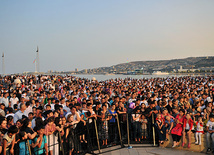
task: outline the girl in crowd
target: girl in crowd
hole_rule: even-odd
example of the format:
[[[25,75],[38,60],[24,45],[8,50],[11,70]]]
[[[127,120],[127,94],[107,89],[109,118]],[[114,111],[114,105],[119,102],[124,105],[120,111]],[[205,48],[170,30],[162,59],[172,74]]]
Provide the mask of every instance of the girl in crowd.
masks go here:
[[[191,118],[190,113],[187,113],[185,119],[184,118],[183,131],[183,140],[182,147],[184,147],[185,143],[185,136],[187,135],[188,144],[188,148],[190,148],[191,142],[191,135],[193,128],[193,120]]]
[[[19,141],[18,145],[19,149],[19,155],[23,155],[21,154],[26,155],[30,155],[30,152],[28,152],[32,150],[29,150],[30,146],[29,146],[28,147],[28,142],[29,142],[29,145],[31,144],[31,139],[30,141],[28,141],[27,141],[28,137],[27,133],[24,131],[20,131],[18,135],[19,135]]]
[[[183,129],[185,115],[184,117],[185,110],[184,109],[180,109],[179,112],[180,113],[176,116],[175,121],[176,125],[172,130],[171,132],[173,140],[173,146],[172,146],[173,148],[177,146],[178,146],[180,140],[182,135]]]
[[[105,113],[102,113],[101,116],[99,128],[101,128],[99,130],[100,136],[98,137],[101,137],[103,147],[104,146],[106,145],[107,147],[108,133],[108,123],[109,117],[108,115],[106,119]]]
[[[47,138],[45,134],[44,133],[44,127],[42,126],[39,126],[35,127],[35,129],[38,135],[35,137],[32,143],[32,147],[34,152],[34,155],[48,155],[48,149]]]
[[[22,125],[20,129],[20,131],[25,131],[29,138],[30,139],[34,139],[37,134],[31,127],[32,125],[31,121],[27,118],[26,118],[22,120]]]
[[[79,124],[79,127],[81,128],[79,128],[81,132],[80,133],[80,139],[81,143],[85,142],[86,144],[87,142],[85,138],[86,132],[87,131],[86,124],[87,118],[85,114],[85,112],[82,112],[80,116],[80,120],[81,120]]]
[[[56,129],[56,126],[54,122],[54,118],[53,117],[49,117],[51,118],[48,118],[48,122],[46,126],[45,127],[45,135],[47,136],[47,140],[49,148],[48,151],[49,149],[49,154],[52,155],[53,155],[53,150],[54,146],[53,148],[54,140],[53,142],[54,137],[54,133]]]
[[[141,133],[142,133],[141,137],[142,135],[141,139],[144,140],[145,139],[146,140],[148,135],[147,132],[147,124],[148,122],[144,114],[142,114],[140,118],[141,126]]]
[[[196,123],[196,127],[195,140],[196,138],[195,144],[197,145],[201,145],[201,136],[204,132],[203,126],[204,124],[202,120],[202,117],[199,117],[197,122]]]
[[[157,114],[156,123],[155,124],[157,128],[157,131],[159,139],[159,143],[162,144],[163,144],[163,143],[166,138],[166,131],[164,123],[164,119],[161,118],[161,114]]]
[[[59,148],[58,137],[61,136],[65,135],[64,134],[64,132],[62,124],[62,119],[60,117],[56,117],[58,118],[55,118],[55,122],[54,122],[56,126],[56,128],[54,129],[56,129],[53,136],[53,141],[55,145],[54,146],[53,150],[53,154],[59,154]],[[60,135],[59,134],[60,132]]]

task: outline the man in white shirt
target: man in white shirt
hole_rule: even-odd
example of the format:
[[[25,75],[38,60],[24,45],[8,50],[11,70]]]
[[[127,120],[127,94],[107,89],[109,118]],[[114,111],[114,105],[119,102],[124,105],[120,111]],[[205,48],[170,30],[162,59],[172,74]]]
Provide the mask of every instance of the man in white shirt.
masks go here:
[[[71,112],[68,112],[65,117],[66,117],[67,120],[67,116],[70,114],[74,115],[73,116],[73,121],[80,121],[80,116],[78,112],[76,111],[76,107],[73,106],[71,109]]]
[[[70,112],[69,103],[70,105],[70,103],[67,99],[66,104],[67,105],[63,107],[63,109],[66,113]]]
[[[43,116],[42,115],[42,110],[39,106],[37,109],[36,107],[36,117],[32,120],[31,124],[32,122],[32,126],[30,127],[34,128],[36,125],[36,121],[35,121],[37,117],[38,117],[42,118],[43,122],[45,120]]]
[[[51,111],[52,110],[56,109],[54,108],[54,104],[51,103],[52,99],[50,98],[49,98],[46,100],[48,101],[46,105],[45,104],[44,108],[45,110],[47,105],[48,105],[51,107]]]
[[[25,103],[21,103],[20,106],[20,110],[15,113],[14,118],[14,124],[15,122],[16,124],[17,120],[22,119],[22,117],[24,114],[27,118],[28,116],[25,111],[26,109],[26,107]]]

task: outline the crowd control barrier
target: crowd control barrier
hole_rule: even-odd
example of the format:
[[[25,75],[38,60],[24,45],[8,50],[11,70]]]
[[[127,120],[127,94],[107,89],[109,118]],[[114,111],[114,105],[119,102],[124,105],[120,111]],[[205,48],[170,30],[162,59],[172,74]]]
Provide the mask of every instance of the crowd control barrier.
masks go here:
[[[139,128],[140,122],[134,122],[132,118],[132,114],[126,113],[122,115],[113,115],[109,114],[103,119],[99,118],[91,118],[87,120],[85,125],[81,122],[77,124],[75,128],[71,128],[71,126],[66,127],[64,137],[59,132],[55,133],[54,137],[47,136],[47,141],[52,141],[52,143],[48,143],[48,149],[53,151],[53,155],[64,155],[75,154],[98,154],[105,153],[105,149],[108,148],[108,151],[116,150],[114,148],[116,145],[118,150],[119,149],[133,145],[137,144],[139,148],[142,144],[149,144],[156,147],[157,141],[157,135],[155,129],[154,123],[155,117],[153,113],[151,119],[152,120],[148,124],[147,132],[149,132],[150,136],[143,140],[141,138],[141,128]],[[26,149],[27,148],[29,152],[28,154],[31,155],[38,154],[40,149],[36,150],[31,148],[28,140]],[[136,136],[140,137],[140,142],[135,142]],[[69,131],[69,133],[66,133],[67,128]],[[81,138],[85,137],[84,140]],[[137,131],[139,133],[134,133]]]

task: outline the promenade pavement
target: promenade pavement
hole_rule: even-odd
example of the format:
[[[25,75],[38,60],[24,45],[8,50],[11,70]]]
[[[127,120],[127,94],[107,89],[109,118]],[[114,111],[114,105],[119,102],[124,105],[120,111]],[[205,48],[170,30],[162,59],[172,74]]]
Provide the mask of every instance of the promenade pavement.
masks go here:
[[[100,154],[105,155],[205,155],[205,153],[194,152],[190,151],[180,150],[168,148],[156,147],[134,147],[130,149],[129,150],[126,146],[125,148],[114,150],[114,148],[104,149],[101,151],[104,152]],[[98,153],[97,151],[96,153]]]

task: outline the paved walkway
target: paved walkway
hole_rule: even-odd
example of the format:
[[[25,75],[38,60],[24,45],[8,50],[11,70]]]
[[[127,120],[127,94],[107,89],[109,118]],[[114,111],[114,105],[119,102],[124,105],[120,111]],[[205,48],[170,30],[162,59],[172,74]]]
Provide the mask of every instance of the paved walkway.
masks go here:
[[[152,147],[138,147],[130,149],[126,148],[115,150],[111,150],[113,151],[107,150],[109,151],[111,152],[104,152],[104,151],[108,151],[106,150],[103,150],[103,152],[102,154],[105,155],[205,155],[205,153],[192,152],[190,151],[179,150],[168,148]]]

